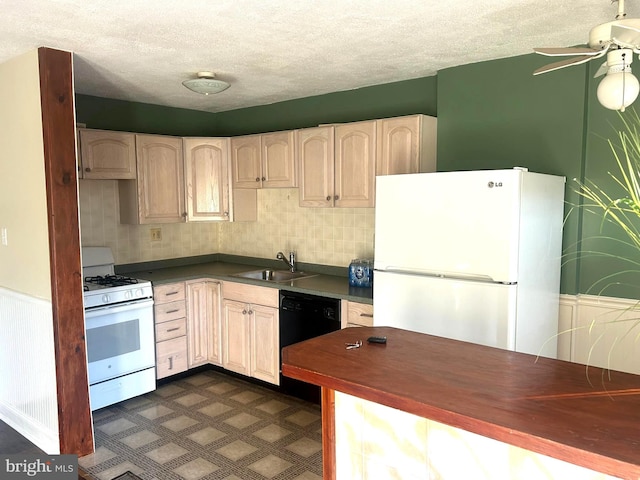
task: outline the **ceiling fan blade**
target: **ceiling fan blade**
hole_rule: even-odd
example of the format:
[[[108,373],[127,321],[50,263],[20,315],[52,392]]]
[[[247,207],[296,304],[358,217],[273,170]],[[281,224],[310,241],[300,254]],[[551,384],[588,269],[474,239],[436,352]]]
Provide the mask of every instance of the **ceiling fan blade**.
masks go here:
[[[613,25],[611,28],[611,36],[613,40],[616,44],[626,48],[637,49],[640,45],[640,30],[629,26],[621,25]]]
[[[547,56],[563,56],[586,55],[596,55],[601,54],[603,50],[599,49],[595,49],[584,47],[569,47],[567,48],[534,48],[534,52],[540,54]]]
[[[607,73],[608,69],[608,66],[606,61],[604,62],[603,62],[594,75],[594,78],[596,78],[603,75]]]
[[[533,75],[536,75],[549,72],[563,68],[568,66],[577,65],[585,63],[593,58],[593,57],[589,55],[584,55],[586,56],[581,56],[570,59],[563,60],[558,62],[552,63],[539,68],[533,72]]]

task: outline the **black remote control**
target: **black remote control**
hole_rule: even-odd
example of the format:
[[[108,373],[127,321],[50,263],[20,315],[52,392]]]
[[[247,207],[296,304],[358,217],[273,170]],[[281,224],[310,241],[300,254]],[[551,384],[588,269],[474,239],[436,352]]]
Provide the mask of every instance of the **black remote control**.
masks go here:
[[[382,336],[372,336],[367,339],[368,344],[369,343],[375,343],[382,344],[386,344],[387,340],[387,337]]]

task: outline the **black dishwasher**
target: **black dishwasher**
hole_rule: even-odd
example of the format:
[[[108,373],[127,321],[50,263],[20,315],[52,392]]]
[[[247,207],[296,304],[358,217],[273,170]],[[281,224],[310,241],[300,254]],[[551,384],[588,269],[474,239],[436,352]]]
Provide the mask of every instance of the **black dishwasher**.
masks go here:
[[[282,348],[287,346],[341,329],[340,312],[340,300],[303,293],[281,290],[279,298],[279,318],[280,366],[282,362]],[[283,392],[318,404],[320,400],[320,387],[286,377],[280,371],[280,385]]]

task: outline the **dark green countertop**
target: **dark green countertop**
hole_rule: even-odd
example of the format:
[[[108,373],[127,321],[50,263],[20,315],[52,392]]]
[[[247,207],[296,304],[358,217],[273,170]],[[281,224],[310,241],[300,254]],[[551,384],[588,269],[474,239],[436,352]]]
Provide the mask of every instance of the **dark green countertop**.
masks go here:
[[[182,259],[177,259],[116,266],[116,273],[123,273],[134,278],[149,280],[155,285],[205,278],[257,285],[285,290],[353,301],[362,303],[373,304],[372,288],[359,288],[349,286],[346,267],[343,275],[335,275],[343,269],[336,267],[326,267],[309,264],[299,264],[299,270],[309,273],[311,276],[286,282],[277,282],[249,279],[233,276],[238,273],[266,268],[283,270],[284,265],[269,260],[217,255],[210,255],[202,257]]]

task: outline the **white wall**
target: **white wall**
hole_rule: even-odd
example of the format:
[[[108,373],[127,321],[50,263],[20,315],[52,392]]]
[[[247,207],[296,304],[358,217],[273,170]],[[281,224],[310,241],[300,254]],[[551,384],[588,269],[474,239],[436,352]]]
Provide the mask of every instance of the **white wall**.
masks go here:
[[[38,56],[36,49],[0,65],[0,227],[7,230],[7,245],[0,245],[0,418],[21,432],[45,451],[52,454],[59,452],[55,359],[54,355],[48,229]]]
[[[561,295],[558,343],[558,358],[594,367],[626,372],[640,375],[640,303],[636,300],[589,295]]]

